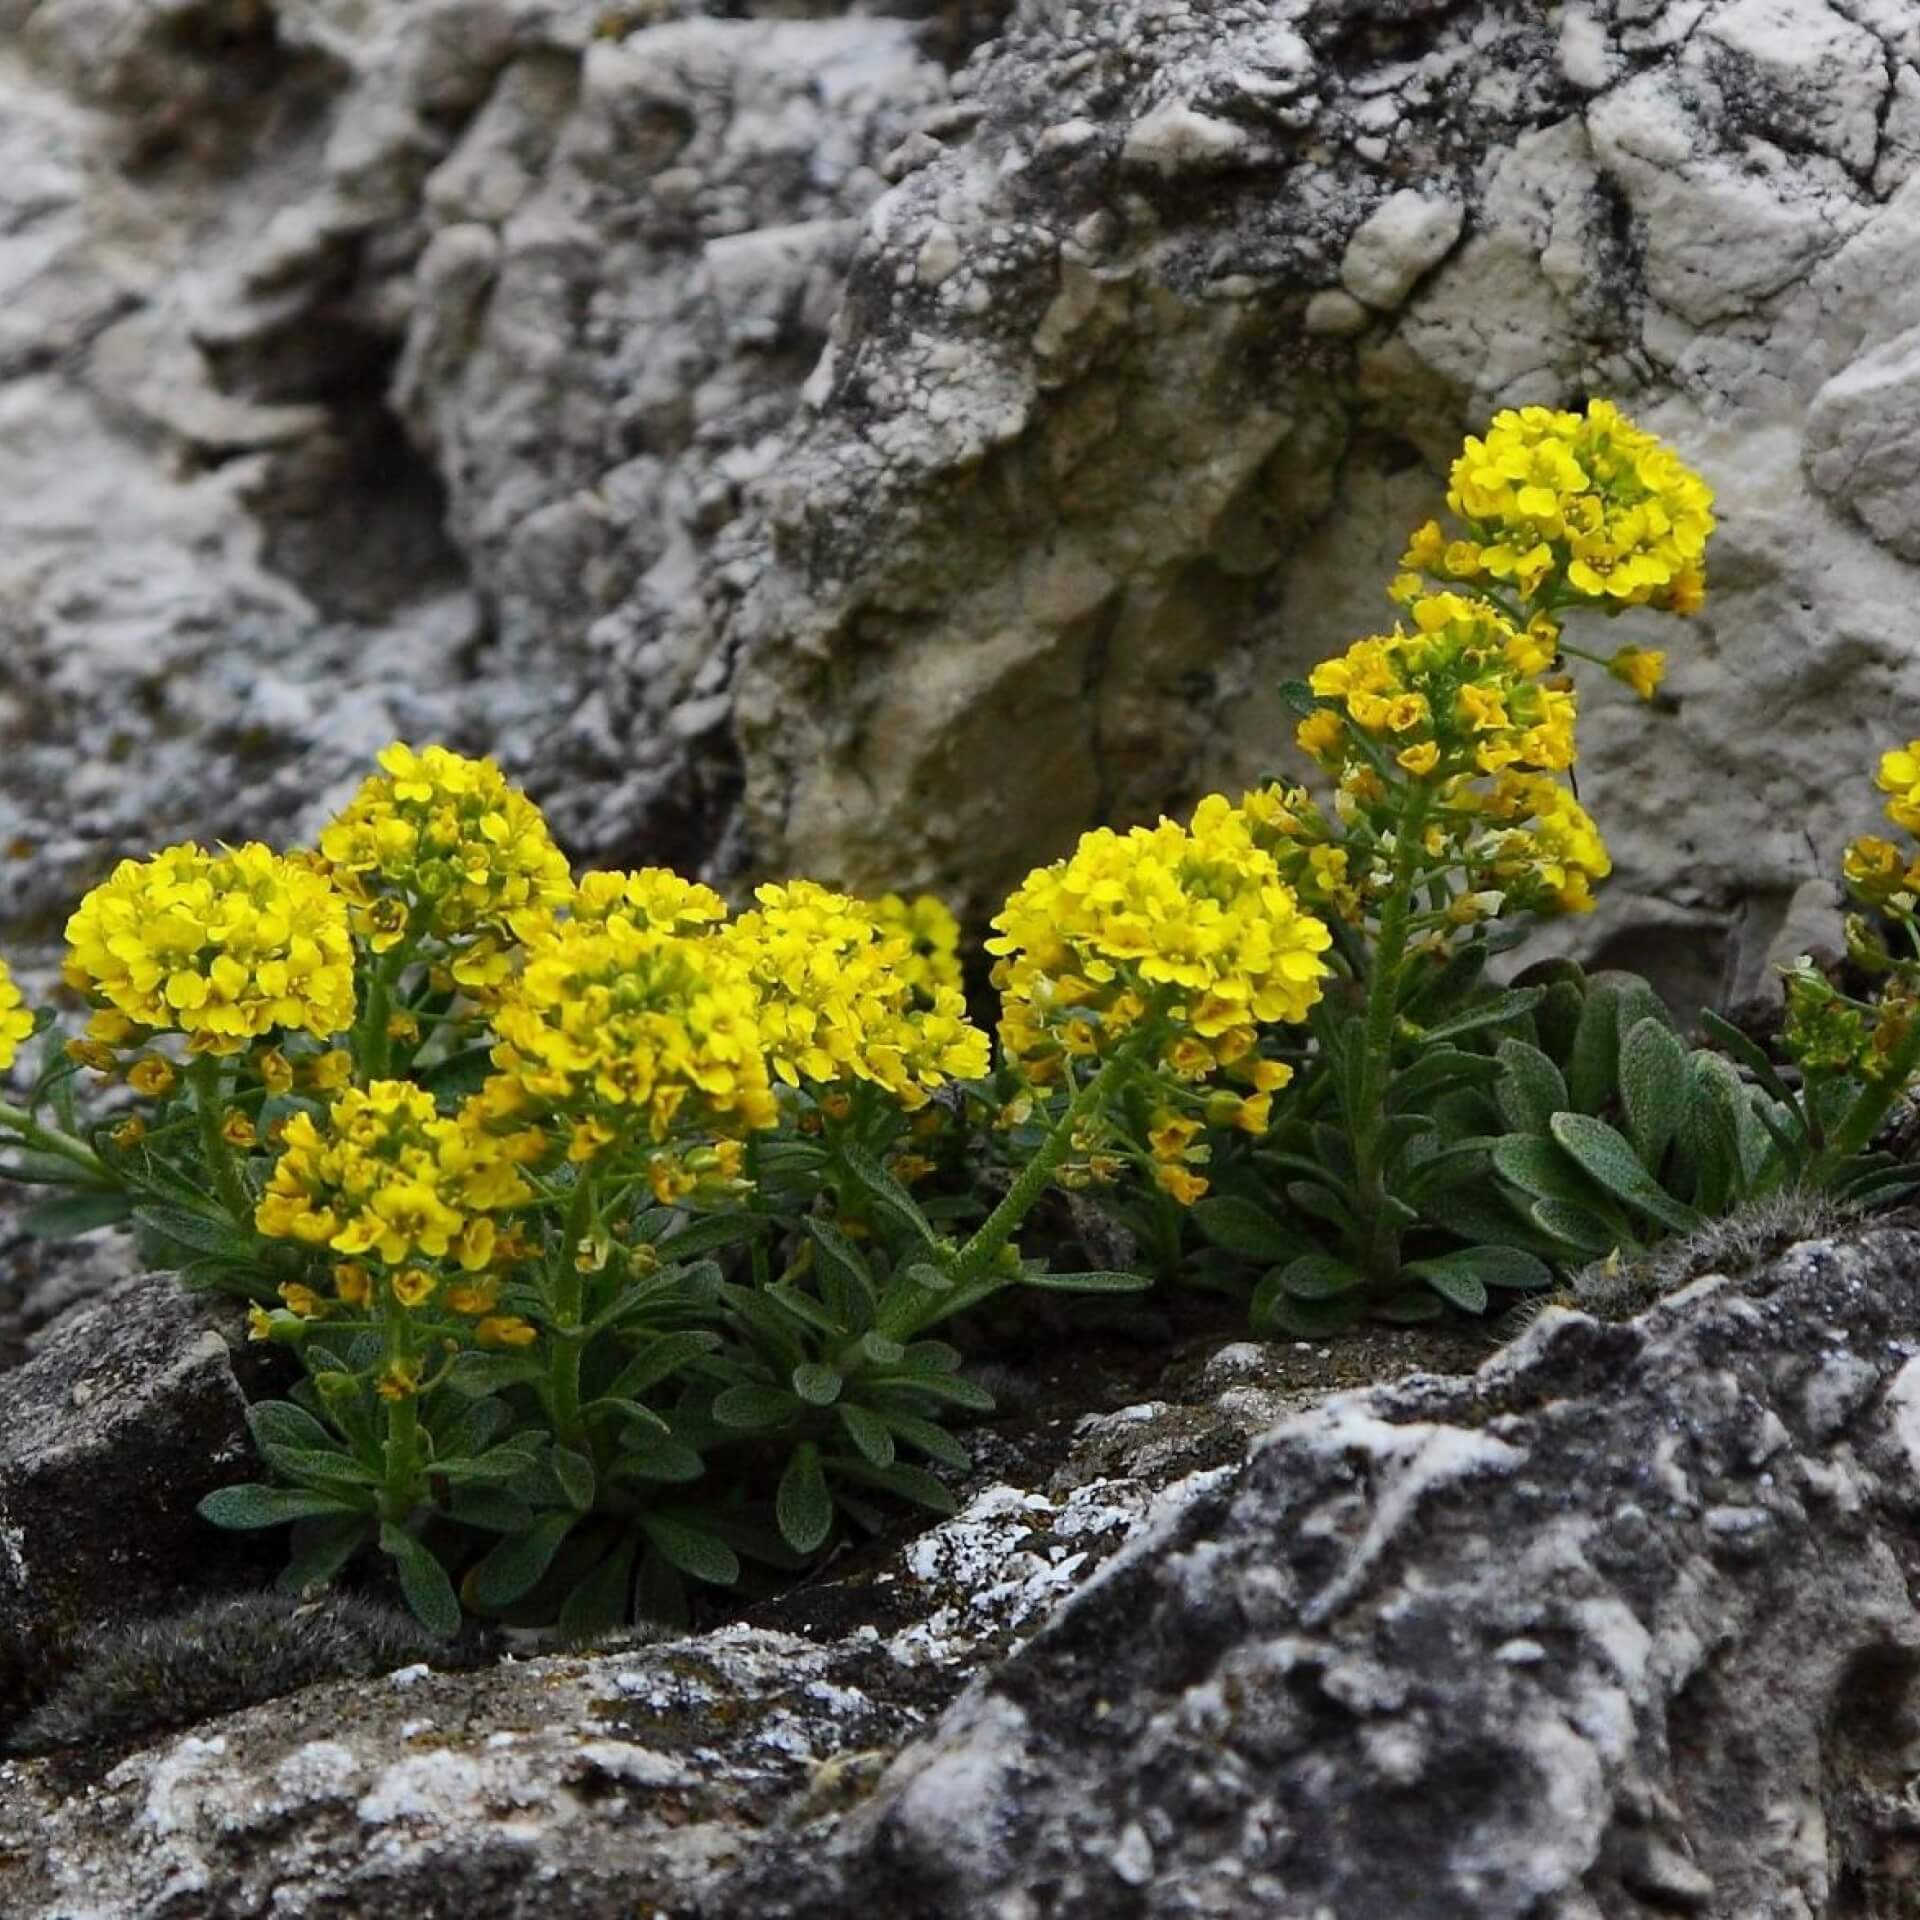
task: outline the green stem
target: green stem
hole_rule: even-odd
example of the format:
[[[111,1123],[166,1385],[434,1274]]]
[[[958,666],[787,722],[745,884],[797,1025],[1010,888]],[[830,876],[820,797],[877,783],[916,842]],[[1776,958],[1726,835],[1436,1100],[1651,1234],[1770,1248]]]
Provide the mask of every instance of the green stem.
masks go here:
[[[93,1150],[75,1136],[36,1121],[26,1110],[5,1101],[0,1101],[0,1127],[14,1133],[26,1147],[51,1153],[68,1160],[104,1182],[112,1179],[111,1171]]]
[[[1073,1135],[1101,1112],[1133,1075],[1147,1046],[1144,1031],[1123,1045],[1069,1102],[1068,1109],[993,1212],[984,1218],[952,1262],[953,1294],[964,1294],[981,1281],[1046,1188],[1073,1148]],[[930,1298],[945,1313],[957,1310],[942,1293]]]
[[[1432,792],[1422,783],[1410,788],[1406,807],[1398,825],[1394,860],[1388,894],[1380,910],[1360,1042],[1363,1050],[1354,1111],[1347,1115],[1356,1162],[1356,1183],[1365,1242],[1361,1250],[1361,1267],[1369,1279],[1385,1286],[1398,1272],[1397,1234],[1385,1223],[1385,1164],[1379,1149],[1386,1123],[1385,1104],[1391,1078],[1391,1050],[1409,929],[1409,917],[1421,852],[1420,837]]]
[[[243,1182],[232,1150],[222,1133],[222,1074],[219,1062],[213,1055],[202,1054],[193,1059],[187,1075],[198,1120],[204,1156],[219,1200],[237,1226],[250,1228],[255,1210]]]
[[[553,1289],[554,1331],[550,1363],[549,1394],[552,1417],[557,1435],[568,1444],[576,1444],[583,1430],[580,1418],[583,1344],[578,1332],[583,1322],[584,1278],[577,1264],[579,1246],[592,1233],[595,1220],[595,1186],[587,1165],[581,1165],[569,1210]]]
[[[390,1040],[387,1028],[392,1014],[394,987],[412,956],[414,941],[410,938],[402,941],[374,965],[368,980],[367,1001],[358,1027],[360,1069],[368,1081],[386,1076],[390,1058]]]
[[[1868,1149],[1893,1104],[1920,1067],[1920,1020],[1916,1020],[1905,1040],[1889,1058],[1885,1073],[1867,1083],[1823,1152],[1809,1170],[1809,1184],[1818,1187],[1841,1170],[1846,1160]],[[1812,1112],[1812,1092],[1808,1090],[1808,1111]]]
[[[385,1453],[385,1484],[382,1500],[383,1517],[398,1523],[404,1522],[416,1502],[418,1466],[418,1395],[411,1392],[387,1402],[387,1427]],[[406,1362],[412,1358],[412,1327],[407,1310],[392,1298],[390,1288],[384,1311],[385,1357],[388,1371],[404,1374]]]

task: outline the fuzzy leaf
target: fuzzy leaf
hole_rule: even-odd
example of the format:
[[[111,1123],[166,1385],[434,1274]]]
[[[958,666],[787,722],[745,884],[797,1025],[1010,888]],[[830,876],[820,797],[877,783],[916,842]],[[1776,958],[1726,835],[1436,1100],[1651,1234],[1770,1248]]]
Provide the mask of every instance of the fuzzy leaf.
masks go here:
[[[862,1461],[835,1455],[824,1463],[832,1468],[836,1476],[886,1491],[937,1513],[950,1514],[957,1511],[957,1502],[951,1490],[933,1474],[921,1468],[899,1465],[886,1469],[873,1468]]]
[[[712,1417],[722,1426],[749,1431],[771,1430],[787,1424],[801,1412],[801,1404],[794,1395],[784,1389],[748,1383],[728,1388],[716,1397],[712,1406]]]
[[[593,1463],[587,1456],[571,1448],[555,1445],[547,1457],[555,1480],[563,1496],[577,1512],[584,1513],[593,1507],[596,1489]]]
[[[1117,1294],[1147,1291],[1153,1287],[1154,1279],[1148,1275],[1117,1271],[1095,1271],[1060,1273],[1030,1271],[1024,1274],[1020,1284],[1033,1289],[1063,1293],[1088,1294]]]
[[[1537,988],[1511,989],[1469,1006],[1424,1031],[1423,1041],[1432,1042],[1508,1023],[1531,1011],[1544,997],[1543,990]]]
[[[478,1611],[495,1612],[512,1605],[533,1589],[545,1575],[559,1548],[576,1523],[578,1514],[571,1512],[545,1514],[525,1533],[504,1538],[467,1572],[461,1590],[469,1605]]]
[[[867,1408],[843,1401],[836,1408],[837,1417],[862,1456],[873,1466],[883,1468],[891,1466],[895,1458],[895,1443],[888,1422]]]
[[[732,1586],[739,1578],[741,1564],[734,1550],[709,1532],[668,1515],[642,1515],[640,1526],[663,1559],[680,1572],[713,1585]]]
[[[1551,1138],[1528,1134],[1513,1134],[1499,1139],[1490,1151],[1494,1170],[1525,1193],[1537,1198],[1563,1201],[1592,1208],[1600,1199],[1575,1162],[1562,1152]]]
[[[317,1516],[295,1523],[289,1542],[290,1558],[274,1584],[280,1592],[297,1595],[329,1584],[373,1534],[372,1515],[364,1513]]]
[[[251,1258],[260,1251],[261,1243],[254,1235],[240,1231],[227,1219],[176,1207],[144,1206],[133,1209],[131,1216],[134,1226],[177,1246],[201,1253],[242,1260]]]
[[[1628,1140],[1605,1122],[1586,1114],[1566,1113],[1555,1116],[1552,1125],[1553,1137],[1593,1180],[1632,1207],[1676,1231],[1689,1231],[1704,1223],[1702,1214],[1672,1197],[1644,1167]]]
[[[881,1417],[892,1433],[937,1462],[961,1472],[969,1470],[973,1457],[964,1443],[937,1423],[916,1416],[888,1410]],[[876,1466],[888,1463],[875,1461]]]
[[[929,1247],[938,1247],[938,1236],[904,1185],[862,1146],[848,1142],[841,1149],[843,1162],[875,1203]]]
[[[1627,1032],[1620,1046],[1619,1087],[1627,1134],[1644,1167],[1656,1175],[1684,1119],[1690,1095],[1689,1049],[1668,1025],[1656,1018],[1642,1018]]]
[[[51,1239],[69,1238],[127,1219],[133,1209],[129,1197],[118,1190],[89,1189],[70,1195],[48,1200],[33,1208],[20,1222],[21,1230],[30,1236]]]
[[[616,1476],[670,1483],[689,1483],[701,1478],[705,1470],[704,1460],[696,1449],[676,1439],[647,1437],[623,1448],[613,1470]]]
[[[823,1407],[832,1405],[838,1399],[844,1383],[842,1374],[831,1365],[815,1362],[794,1367],[791,1378],[793,1392],[809,1404]]]
[[[1351,1265],[1326,1255],[1314,1254],[1294,1259],[1279,1270],[1277,1281],[1278,1288],[1290,1297],[1307,1300],[1325,1300],[1339,1298],[1365,1286],[1363,1276]]]
[[[260,1530],[312,1517],[333,1516],[359,1511],[366,1503],[332,1494],[246,1483],[214,1490],[200,1501],[196,1511],[213,1525],[232,1531]]]
[[[776,1495],[776,1519],[782,1536],[796,1552],[810,1555],[818,1550],[832,1530],[833,1504],[817,1449],[809,1442],[795,1449],[781,1478]]]
[[[1534,1201],[1531,1210],[1531,1217],[1560,1248],[1586,1258],[1601,1258],[1623,1244],[1623,1235],[1605,1218],[1580,1205],[1556,1199],[1545,1198]]]
[[[1616,1085],[1619,1048],[1619,998],[1616,990],[1596,981],[1589,988],[1574,1035],[1567,1075],[1572,1109],[1587,1114],[1597,1113],[1613,1095]]]
[[[1263,1337],[1284,1334],[1310,1339],[1332,1336],[1355,1323],[1365,1311],[1365,1300],[1356,1292],[1333,1298],[1310,1300],[1289,1296],[1280,1290],[1278,1271],[1266,1278],[1256,1290],[1251,1306],[1251,1323],[1254,1331]]]
[[[576,1644],[593,1641],[616,1631],[626,1624],[636,1545],[630,1538],[614,1550],[574,1587],[560,1609],[557,1625],[562,1638]]]
[[[1441,1300],[1422,1289],[1409,1289],[1394,1296],[1375,1310],[1380,1318],[1391,1323],[1404,1325],[1425,1323],[1439,1318],[1444,1311]]]
[[[1546,1134],[1553,1114],[1569,1108],[1568,1089],[1559,1070],[1545,1052],[1523,1041],[1507,1037],[1500,1042],[1496,1054],[1503,1072],[1493,1091],[1496,1103],[1509,1127],[1517,1133]]]
[[[309,1450],[337,1449],[339,1442],[318,1419],[304,1409],[289,1401],[261,1401],[250,1406],[245,1415],[255,1443]]]
[[[448,1575],[438,1559],[405,1529],[391,1522],[381,1524],[379,1539],[381,1550],[394,1560],[402,1593],[412,1613],[430,1633],[446,1639],[458,1631],[461,1621],[461,1609]]]
[[[1303,1237],[1257,1203],[1234,1196],[1208,1196],[1198,1201],[1189,1211],[1196,1227],[1209,1244],[1246,1258],[1270,1263],[1287,1260],[1304,1249]]]

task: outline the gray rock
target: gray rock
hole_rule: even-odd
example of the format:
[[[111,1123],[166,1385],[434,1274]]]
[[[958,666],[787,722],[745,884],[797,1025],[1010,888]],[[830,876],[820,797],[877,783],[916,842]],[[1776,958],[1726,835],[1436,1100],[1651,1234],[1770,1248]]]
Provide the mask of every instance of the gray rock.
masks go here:
[[[228,1339],[212,1322],[205,1303],[186,1294],[170,1275],[139,1275],[114,1284],[90,1304],[55,1321],[31,1360],[0,1377],[0,1709],[15,1707],[53,1649],[106,1623],[161,1610],[210,1587],[258,1575],[263,1561],[255,1542],[217,1533],[193,1509],[213,1488],[248,1476],[254,1457]]]
[[[1902,1908],[1920,1626],[1906,1576],[1920,1503],[1920,1235],[1890,1230],[1793,1249],[1743,1287],[1703,1284],[1627,1326],[1557,1310],[1471,1380],[1423,1380],[1336,1397],[1266,1434],[1247,1463],[1137,1537],[1011,1658],[985,1673],[846,1818],[762,1849],[703,1909],[736,1920],[798,1920],[857,1912],[942,1916],[1267,1914],[1324,1920],[1627,1920],[1651,1910],[1739,1919]]]

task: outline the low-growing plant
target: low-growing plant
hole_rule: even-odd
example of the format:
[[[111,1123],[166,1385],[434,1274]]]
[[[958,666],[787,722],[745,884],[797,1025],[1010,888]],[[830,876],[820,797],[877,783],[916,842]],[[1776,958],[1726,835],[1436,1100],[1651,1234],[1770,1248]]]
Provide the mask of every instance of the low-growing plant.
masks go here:
[[[310,850],[180,846],[118,866],[69,922],[65,984],[92,1012],[70,1039],[0,971],[0,1072],[38,1040],[38,1069],[0,1113],[1,1174],[49,1187],[34,1224],[52,1233],[123,1221],[189,1284],[249,1295],[252,1333],[298,1355],[298,1382],[250,1415],[269,1480],[222,1489],[202,1509],[220,1526],[290,1528],[289,1591],[324,1585],[368,1548],[385,1555],[415,1615],[439,1633],[469,1614],[594,1638],[630,1620],[684,1618],[694,1589],[770,1581],[907,1503],[944,1511],[968,1452],[952,1426],[993,1408],[955,1343],[998,1295],[1138,1293],[1160,1275],[1247,1289],[1258,1329],[1330,1334],[1368,1314],[1410,1322],[1537,1288],[1779,1189],[1871,1198],[1905,1179],[1871,1141],[1918,1056],[1916,890],[1871,841],[1848,853],[1848,875],[1914,950],[1897,961],[1861,929],[1855,950],[1887,977],[1877,1001],[1853,1001],[1806,967],[1791,981],[1787,1066],[1723,1026],[1719,1053],[1690,1049],[1646,984],[1549,961],[1497,985],[1488,964],[1542,917],[1586,910],[1611,861],[1571,787],[1578,660],[1652,698],[1664,657],[1638,646],[1587,654],[1566,635],[1575,615],[1697,608],[1712,517],[1705,484],[1649,436],[1597,401],[1583,413],[1504,413],[1454,464],[1448,500],[1461,530],[1419,529],[1391,591],[1405,617],[1286,690],[1327,798],[1279,782],[1123,833],[1101,827],[1019,885],[991,925],[1000,1058],[968,1009],[953,918],[933,899],[863,901],[801,879],[760,887],[744,911],[666,869],[573,874],[536,807],[488,761],[396,744]],[[1152,1273],[1060,1265],[1074,1237],[1034,1211],[1059,1187],[1114,1210]],[[1881,777],[1920,825],[1920,744]]]

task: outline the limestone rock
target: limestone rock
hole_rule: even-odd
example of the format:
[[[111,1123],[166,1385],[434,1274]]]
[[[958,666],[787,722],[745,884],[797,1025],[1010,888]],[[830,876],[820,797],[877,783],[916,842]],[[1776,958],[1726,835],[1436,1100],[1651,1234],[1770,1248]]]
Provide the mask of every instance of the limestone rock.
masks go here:
[[[114,1284],[91,1304],[58,1320],[32,1358],[0,1380],[0,1709],[14,1705],[50,1647],[91,1628],[181,1602],[195,1591],[256,1572],[263,1563],[255,1544],[213,1531],[194,1511],[212,1489],[246,1476],[254,1456],[228,1340],[170,1275],[140,1275]]]
[[[1246,1465],[1142,1534],[892,1764],[857,1810],[760,1851],[704,1909],[750,1920],[881,1912],[936,1916],[1264,1913],[1335,1920],[1628,1920],[1654,1910],[1745,1920],[1764,1915],[1903,1912],[1920,1621],[1908,1586],[1920,1486],[1920,1363],[1911,1334],[1920,1300],[1920,1237],[1887,1231],[1794,1249],[1746,1288],[1705,1279],[1634,1324],[1608,1327],[1558,1309],[1472,1380],[1421,1380],[1336,1398],[1272,1430]]]

